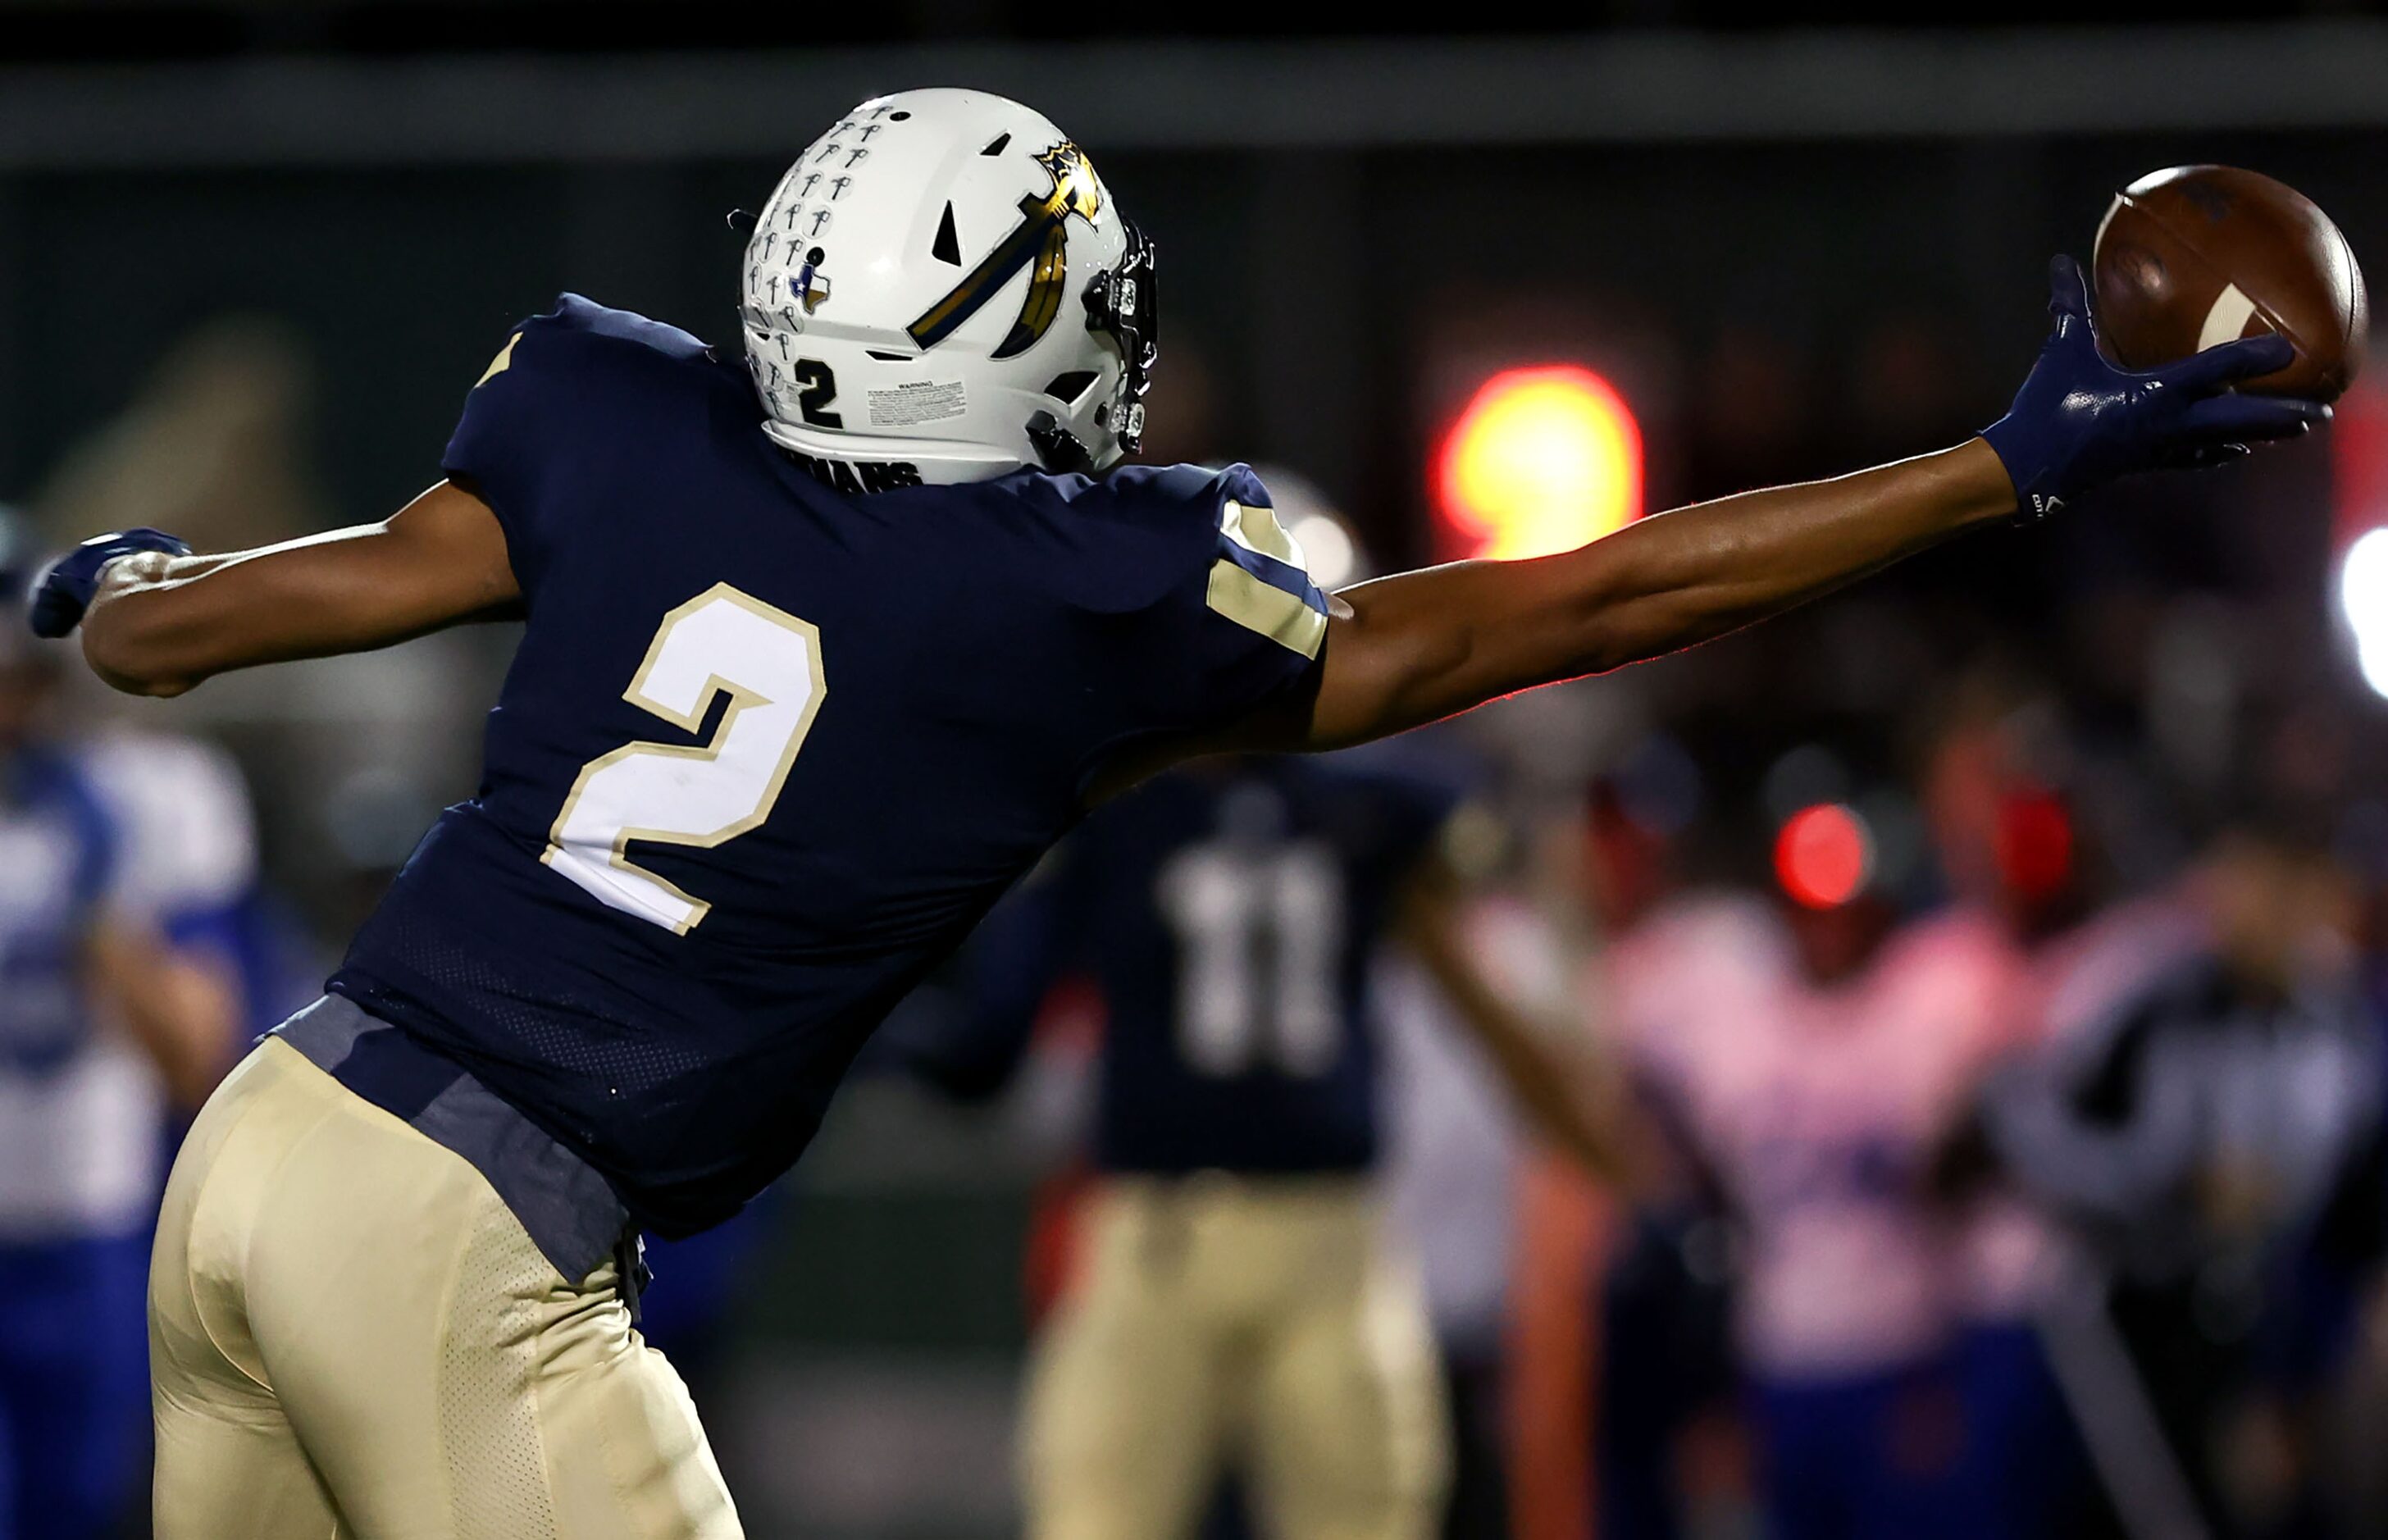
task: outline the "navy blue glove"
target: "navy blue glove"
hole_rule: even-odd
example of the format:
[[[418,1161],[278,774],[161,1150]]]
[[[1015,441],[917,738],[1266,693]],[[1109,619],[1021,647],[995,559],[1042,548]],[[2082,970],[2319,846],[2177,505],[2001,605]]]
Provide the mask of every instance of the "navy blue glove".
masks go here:
[[[191,547],[182,540],[153,528],[143,528],[100,535],[82,543],[57,560],[34,585],[27,619],[34,634],[45,638],[61,638],[76,629],[93,598],[103,568],[118,557],[143,552],[161,551],[179,555],[191,554]]]
[[[2098,350],[2084,276],[2073,259],[2060,255],[2051,262],[2051,333],[2006,416],[1982,433],[2011,476],[2024,516],[2037,518],[2054,513],[2083,491],[2115,478],[2152,469],[2208,465],[2245,455],[2248,443],[2299,435],[2331,413],[2318,401],[2232,394],[2231,383],[2280,370],[2294,357],[2290,341],[2275,334],[2227,342],[2156,370],[2138,374],[2112,364]]]

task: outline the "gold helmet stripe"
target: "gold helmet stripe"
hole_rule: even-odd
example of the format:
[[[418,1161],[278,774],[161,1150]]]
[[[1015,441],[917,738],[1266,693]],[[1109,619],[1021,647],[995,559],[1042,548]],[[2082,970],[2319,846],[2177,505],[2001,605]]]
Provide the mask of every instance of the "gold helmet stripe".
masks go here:
[[[1053,188],[1045,195],[1025,194],[1019,204],[1023,220],[950,290],[907,328],[909,336],[924,350],[945,339],[979,311],[1015,274],[1034,262],[1035,269],[1017,321],[993,356],[1010,357],[1033,345],[1048,329],[1059,310],[1066,270],[1066,220],[1073,214],[1091,222],[1102,206],[1102,186],[1081,151],[1065,140],[1037,157],[1054,179]]]

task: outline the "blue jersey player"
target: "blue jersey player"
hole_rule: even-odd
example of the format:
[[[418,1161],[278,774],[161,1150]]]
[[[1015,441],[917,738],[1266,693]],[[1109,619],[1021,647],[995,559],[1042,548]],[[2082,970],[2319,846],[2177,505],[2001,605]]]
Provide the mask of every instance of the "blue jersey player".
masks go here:
[[[677,1236],[722,1220],[800,1153],[844,1070],[876,1021],[1094,801],[1173,762],[1225,748],[1325,749],[1387,735],[1540,682],[1622,666],[1741,626],[1969,528],[2051,510],[2115,475],[2215,459],[2318,419],[2319,403],[2236,397],[2228,382],[2281,366],[2293,345],[2274,336],[2227,344],[2149,375],[2121,373],[2099,356],[2077,270],[2058,266],[2053,332],[2008,416],[1965,445],[1833,481],[1759,491],[1648,520],[1579,551],[1527,563],[1455,565],[1321,594],[1249,472],[1117,466],[1137,443],[1155,345],[1151,252],[1075,145],[1033,110],[982,93],[937,89],[866,101],[807,146],[761,213],[744,263],[739,339],[727,349],[572,297],[512,334],[469,395],[437,486],[386,522],[259,552],[203,556],[155,529],[95,537],[57,563],[34,598],[34,625],[55,635],[81,623],[86,661],[120,689],[172,695],[226,669],[365,648],[490,616],[527,621],[488,732],[482,787],[434,826],[317,1003],[265,1041],[210,1099],[171,1176],[150,1281],[159,1534],[193,1536],[736,1534],[735,1513],[678,1378],[631,1330],[635,1227]]]
[[[162,1168],[159,1148],[168,1099],[195,1110],[232,1055],[235,1024],[222,969],[163,938],[185,915],[187,891],[143,833],[86,745],[60,737],[46,719],[64,658],[15,626],[0,643],[0,1540],[93,1540],[112,1533],[139,1474],[146,1399],[142,1290]],[[14,522],[0,513],[0,602],[15,607],[26,574],[7,568]]]
[[[931,1079],[964,1097],[991,1092],[1021,1060],[1043,999],[1063,974],[1090,975],[1106,1004],[1083,1271],[1039,1343],[1023,1417],[1029,1536],[1190,1536],[1218,1475],[1234,1469],[1262,1516],[1261,1532],[1292,1540],[1420,1537],[1437,1531],[1446,1437],[1438,1370],[1419,1281],[1383,1235],[1374,1173],[1379,1150],[1378,1067],[1367,979],[1387,941],[1402,939],[1437,979],[1521,1101],[1588,1164],[1614,1160],[1568,1068],[1471,962],[1459,874],[1444,858],[1457,797],[1448,781],[1342,757],[1220,757],[1164,774],[1097,813],[972,939],[958,1001],[907,1012],[897,1051]]]

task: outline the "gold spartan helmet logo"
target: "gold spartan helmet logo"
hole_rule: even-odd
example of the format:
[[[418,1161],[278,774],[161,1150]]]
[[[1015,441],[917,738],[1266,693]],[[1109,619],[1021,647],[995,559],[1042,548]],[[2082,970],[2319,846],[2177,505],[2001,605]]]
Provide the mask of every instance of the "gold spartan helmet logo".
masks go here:
[[[971,272],[907,329],[917,345],[925,350],[939,343],[972,316],[1018,272],[1034,264],[1031,280],[1018,318],[991,356],[1007,359],[1026,350],[1043,337],[1058,313],[1064,289],[1067,220],[1073,214],[1092,223],[1103,205],[1103,187],[1085,155],[1073,143],[1064,140],[1035,157],[1054,181],[1049,193],[1023,195],[1019,205],[1023,220]]]

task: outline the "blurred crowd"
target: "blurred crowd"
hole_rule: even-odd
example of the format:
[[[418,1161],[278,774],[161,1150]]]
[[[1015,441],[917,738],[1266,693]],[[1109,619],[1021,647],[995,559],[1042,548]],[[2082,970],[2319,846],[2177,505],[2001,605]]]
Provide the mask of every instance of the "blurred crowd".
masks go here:
[[[2388,1377],[2388,1154],[2380,1121],[2383,1050],[2376,871],[2361,806],[2314,795],[2304,748],[2260,741],[2223,803],[2153,880],[2127,880],[2101,816],[2100,773],[2137,779],[2150,766],[2094,765],[2046,689],[1998,676],[1952,678],[1917,703],[1900,768],[1865,772],[1823,741],[1799,743],[1753,767],[1748,808],[1720,806],[1732,782],[1670,731],[1641,725],[1620,736],[1597,685],[1508,704],[1442,735],[1435,775],[1473,758],[1470,790],[1442,834],[1470,879],[1462,930],[1482,968],[1548,1042],[1537,1072],[1572,1075],[1599,1126],[1590,1140],[1521,1079],[1416,937],[1387,934],[1369,982],[1388,1131],[1379,1169],[1389,1248],[1415,1264],[1446,1386],[1442,1533],[1455,1536],[2358,1535],[2388,1531],[2369,1421]],[[1083,990],[1050,995],[1050,1055],[1081,1065],[1097,1176],[1073,1196],[1093,1236],[1118,1171],[1099,1130],[1137,1090],[1114,1056],[1090,1042]],[[1200,1445],[1264,1534],[1339,1534],[1288,1519],[1264,1473],[1273,1426],[1258,1409],[1242,1433],[1145,1429],[1141,1440]],[[1160,786],[1096,817],[1087,839],[1130,823]],[[1085,1331],[1065,1283],[1048,1331]],[[1133,1331],[1111,1320],[1109,1348],[1134,1357]],[[1176,1342],[1198,1329],[1183,1316],[1151,1330]],[[1074,1287],[1101,1292],[1099,1259]]]
[[[1168,779],[1109,808],[892,1026],[873,1079],[997,1101],[1023,1195],[1022,1495],[1038,1533],[1056,1498],[1114,1480],[1172,1492],[1211,1534],[1301,1534],[1317,1492],[1282,1469],[1374,1470],[1384,1501],[1456,1540],[1744,1536],[2324,1536],[2388,1534],[2388,1483],[2369,1432],[2388,1395],[2387,821],[2381,730],[2324,610],[2326,559],[2361,465],[2238,476],[1925,563],[1919,573],[1632,675],[1521,696],[1383,752],[1298,772],[1252,761]],[[139,1283],[156,1191],[179,1119],[256,1034],[312,995],[335,947],[441,802],[470,793],[476,723],[508,641],[502,630],[212,684],[170,710],[109,700],[10,622],[0,632],[0,1538],[136,1533],[145,1407]],[[88,530],[146,523],[234,548],[341,523],[305,469],[305,355],[273,328],[236,325],[191,338],[118,422],[67,459],[6,527],[6,569]],[[684,1363],[736,1472],[774,1455],[742,1355],[791,1270],[833,1271],[836,1257],[768,1258],[810,1198],[795,1184],[720,1234],[656,1251],[651,1329]],[[1365,1379],[1380,1444],[1314,1445],[1297,1404],[1320,1374]],[[1262,1371],[1257,1342],[1326,1301],[1371,1356]],[[1720,490],[1786,469],[1726,414],[1690,436],[1695,490]],[[1314,553],[1356,563],[1362,541],[1287,476],[1278,511]],[[1178,1376],[1203,1417],[1135,1423]],[[1184,1062],[1138,1059],[1129,1028],[1149,1017]],[[1099,1403],[1105,1363],[1134,1376],[1117,1412]],[[848,1124],[890,1114],[867,1086]],[[874,1457],[905,1464],[900,1423]],[[1773,401],[1761,379],[1720,399]]]
[[[2381,1037],[2375,977],[2366,972],[2362,886],[2307,811],[2255,804],[2221,818],[2165,882],[2121,885],[2029,700],[1991,698],[1929,736],[1907,788],[1865,785],[1816,747],[1793,750],[1767,770],[1773,882],[1737,889],[1681,882],[1674,832],[1636,761],[1676,757],[1662,740],[1600,782],[1589,817],[1589,885],[1608,937],[1581,992],[1588,1022],[1632,1088],[1645,1158],[1620,1190],[1558,1190],[1581,1244],[1539,1255],[1595,1301],[1585,1370],[1598,1534],[1685,1535],[1753,1511],[1772,1535],[2375,1534],[2382,1521],[2361,1433],[2380,1369]]]

